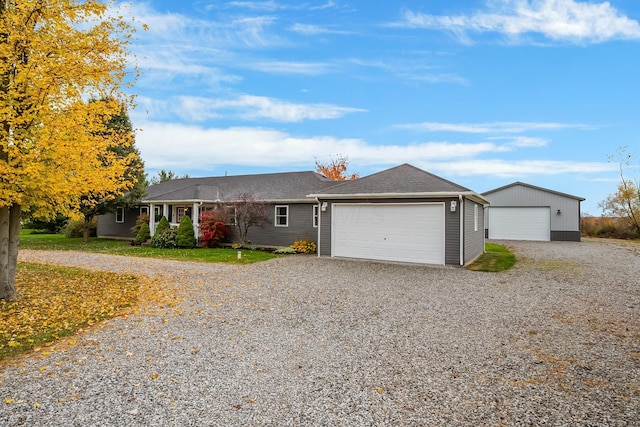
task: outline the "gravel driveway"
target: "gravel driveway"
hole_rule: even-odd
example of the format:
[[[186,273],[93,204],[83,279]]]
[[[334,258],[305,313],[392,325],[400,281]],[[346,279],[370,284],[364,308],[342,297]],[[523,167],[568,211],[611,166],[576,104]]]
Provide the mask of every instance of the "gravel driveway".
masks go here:
[[[516,425],[629,426],[640,423],[640,246],[606,241],[540,243],[506,242],[518,255],[517,267],[505,273],[478,273],[455,267],[429,267],[292,256],[247,266],[216,265],[130,258],[90,254],[23,251],[20,259],[147,274],[167,285],[185,288],[190,296],[181,305],[157,313],[114,319],[75,338],[76,344],[63,343],[49,349],[49,355],[34,354],[0,366],[0,426],[234,426],[247,425],[410,426],[433,425],[487,426]]]

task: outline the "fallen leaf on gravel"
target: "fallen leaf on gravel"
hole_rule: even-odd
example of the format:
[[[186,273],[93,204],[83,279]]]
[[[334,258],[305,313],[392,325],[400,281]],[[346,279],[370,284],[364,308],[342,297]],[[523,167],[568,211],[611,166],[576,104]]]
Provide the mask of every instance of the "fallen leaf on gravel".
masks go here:
[[[6,404],[10,404],[14,402],[14,399],[12,398],[6,398],[5,401]]]
[[[156,379],[157,379],[159,375],[156,373],[152,375],[151,374],[151,378],[155,380]]]

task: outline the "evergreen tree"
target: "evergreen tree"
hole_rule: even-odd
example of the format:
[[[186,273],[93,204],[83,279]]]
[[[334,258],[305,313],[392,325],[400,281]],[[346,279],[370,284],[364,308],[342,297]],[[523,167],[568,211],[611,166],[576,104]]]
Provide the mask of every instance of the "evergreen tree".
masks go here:
[[[195,247],[195,235],[192,220],[186,215],[182,217],[177,233],[176,244],[177,248],[191,248]]]

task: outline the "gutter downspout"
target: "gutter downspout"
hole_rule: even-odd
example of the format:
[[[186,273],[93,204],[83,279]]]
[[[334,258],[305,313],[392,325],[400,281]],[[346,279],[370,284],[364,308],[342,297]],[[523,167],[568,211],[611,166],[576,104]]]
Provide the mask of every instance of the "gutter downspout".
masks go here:
[[[459,262],[461,266],[464,265],[464,210],[465,208],[463,204],[463,196],[459,194],[459,203],[460,209],[459,207],[460,225],[460,258]]]
[[[319,199],[317,197],[315,198],[318,209],[318,213],[317,242],[317,251],[318,257],[320,257],[321,251],[321,242],[320,238],[321,232],[320,234],[321,228],[321,223],[322,213]]]

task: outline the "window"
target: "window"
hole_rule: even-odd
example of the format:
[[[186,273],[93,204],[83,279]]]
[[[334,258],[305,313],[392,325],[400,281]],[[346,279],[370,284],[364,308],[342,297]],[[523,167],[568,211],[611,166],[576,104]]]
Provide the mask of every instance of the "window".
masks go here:
[[[226,208],[225,206],[226,213],[225,211],[225,216],[227,220],[227,224],[225,225],[236,226],[237,224],[236,206],[227,206]]]
[[[478,232],[478,216],[479,214],[478,209],[478,205],[476,204],[474,204],[474,231]]]
[[[317,228],[319,223],[319,206],[317,205],[313,205],[313,227]]]
[[[125,219],[124,208],[120,207],[116,209],[116,223],[124,223]]]
[[[154,213],[156,222],[157,222],[162,218],[163,214],[163,206],[159,205],[156,205],[154,208]]]
[[[280,227],[287,227],[288,225],[288,206],[284,205],[279,205],[275,206],[275,226]]]
[[[148,215],[149,213],[149,207],[147,206],[140,206],[140,215]]]
[[[181,220],[184,215],[185,217],[185,208],[183,207],[177,207],[177,222],[179,223]]]

